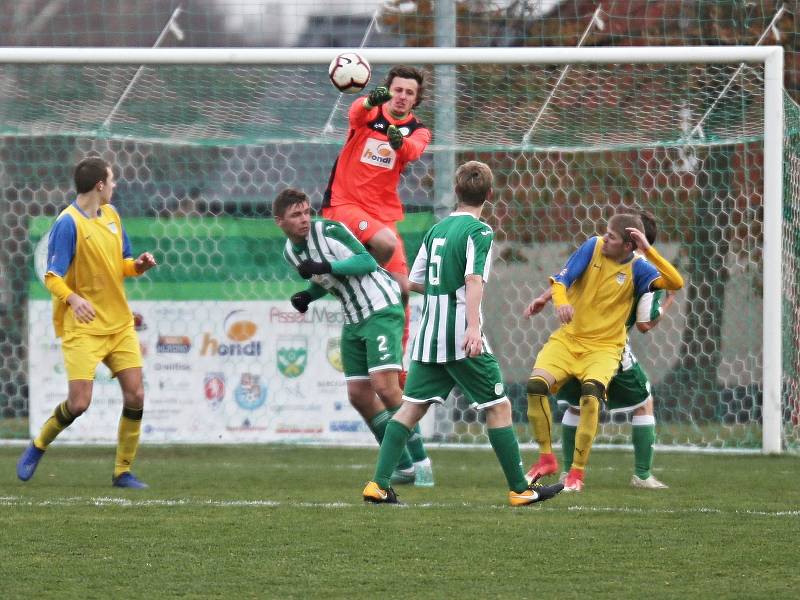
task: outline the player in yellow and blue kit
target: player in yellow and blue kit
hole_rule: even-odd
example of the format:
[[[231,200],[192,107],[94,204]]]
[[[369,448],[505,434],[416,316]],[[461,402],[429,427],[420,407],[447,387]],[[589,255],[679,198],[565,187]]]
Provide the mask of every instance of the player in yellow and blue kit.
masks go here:
[[[606,235],[591,237],[570,257],[564,269],[550,279],[553,301],[562,326],[552,334],[538,355],[528,385],[528,415],[540,452],[540,459],[528,473],[537,476],[557,472],[557,462],[552,452],[549,394],[571,376],[581,382],[580,401],[580,418],[577,428],[572,466],[565,480],[565,491],[580,491],[583,487],[584,473],[598,424],[599,407],[611,379],[617,371],[626,341],[626,324],[636,298],[656,289],[678,290],[683,286],[683,280],[677,270],[650,245],[643,233],[642,221],[636,214],[616,214],[609,220]]]
[[[68,380],[68,398],[58,405],[37,436],[22,454],[17,464],[17,475],[23,482],[30,479],[49,444],[90,406],[96,366],[102,360],[121,384],[123,404],[112,484],[117,487],[147,488],[130,470],[138,447],[144,400],[141,351],[123,285],[124,278],[142,274],[156,264],[154,257],[147,251],[134,260],[119,214],[110,204],[115,184],[112,168],[101,157],[83,159],[76,167],[74,175],[77,197],[57,218],[49,237],[47,269],[45,284],[53,297],[53,318],[56,335],[62,338],[62,348]]]

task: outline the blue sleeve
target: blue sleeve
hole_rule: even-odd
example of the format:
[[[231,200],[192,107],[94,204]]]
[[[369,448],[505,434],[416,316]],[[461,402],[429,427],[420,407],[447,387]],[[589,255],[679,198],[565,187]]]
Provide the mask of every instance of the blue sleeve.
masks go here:
[[[65,276],[75,254],[77,237],[77,231],[73,219],[69,214],[65,214],[55,222],[50,232],[48,244],[47,272],[51,272],[61,277]]]
[[[587,240],[571,255],[563,269],[551,278],[556,282],[562,283],[568,289],[584,272],[591,262],[598,239],[596,236]]]
[[[123,241],[122,252],[123,259],[129,258],[133,258],[131,244],[124,227],[122,229],[122,237]]]
[[[640,296],[648,292],[652,291],[652,284],[660,275],[659,271],[650,263],[646,259],[640,258],[634,261],[632,268],[633,274],[633,280],[636,297]]]

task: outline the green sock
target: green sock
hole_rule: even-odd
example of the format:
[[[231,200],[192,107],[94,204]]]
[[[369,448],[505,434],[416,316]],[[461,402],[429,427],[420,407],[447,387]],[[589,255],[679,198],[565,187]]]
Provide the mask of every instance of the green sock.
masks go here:
[[[384,437],[386,426],[391,418],[391,415],[388,410],[383,410],[374,416],[368,423],[368,425],[379,445],[381,444]]]
[[[634,416],[632,422],[632,440],[634,449],[635,473],[640,479],[646,479],[650,477],[653,460],[654,451],[653,447],[655,442],[655,417],[650,415],[644,415],[642,416]]]
[[[405,447],[411,432],[406,426],[395,420],[390,420],[386,426],[383,441],[380,447],[375,474],[373,480],[377,485],[383,489],[388,489],[390,485],[391,474],[396,467],[401,456],[406,451]]]
[[[412,433],[408,440],[407,445],[410,455],[414,463],[420,462],[428,458],[424,445],[419,424],[416,424],[412,430]]]
[[[575,438],[579,421],[579,416],[567,410],[562,419],[562,444],[563,466],[563,471],[568,472],[571,467],[573,458],[575,443]]]
[[[396,468],[403,470],[409,469],[413,467],[413,463],[411,453],[409,452],[410,444],[407,444],[403,451],[397,464]],[[399,409],[398,407],[394,409],[386,409],[391,418]],[[419,426],[417,425],[415,429]]]
[[[500,463],[510,489],[515,492],[521,492],[527,489],[528,485],[523,471],[518,442],[512,425],[507,427],[491,428],[487,429],[487,431],[490,443]]]

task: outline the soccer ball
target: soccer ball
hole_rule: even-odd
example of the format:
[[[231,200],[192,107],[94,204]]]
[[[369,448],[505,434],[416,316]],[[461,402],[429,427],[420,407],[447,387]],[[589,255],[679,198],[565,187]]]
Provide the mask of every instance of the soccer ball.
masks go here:
[[[370,79],[371,73],[371,68],[368,62],[358,54],[350,52],[339,54],[334,58],[330,64],[329,69],[329,76],[332,83],[340,92],[347,93],[356,93],[362,91],[367,85]]]

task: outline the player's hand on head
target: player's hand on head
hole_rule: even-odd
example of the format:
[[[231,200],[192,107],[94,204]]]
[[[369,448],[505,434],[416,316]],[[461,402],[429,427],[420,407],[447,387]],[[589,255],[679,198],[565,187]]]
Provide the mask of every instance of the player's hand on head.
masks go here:
[[[72,309],[78,322],[83,323],[88,323],[94,320],[96,313],[91,303],[82,297],[74,293],[67,298],[67,302]]]
[[[371,91],[368,96],[366,102],[369,106],[370,109],[383,104],[391,99],[392,95],[388,88],[384,86],[378,86]]]
[[[136,271],[140,274],[145,272],[151,268],[157,265],[157,263],[153,255],[148,252],[144,252],[135,260],[134,264]]]
[[[567,324],[571,322],[574,316],[574,310],[573,306],[568,304],[564,304],[556,307],[556,312],[559,319],[562,324]]]
[[[636,248],[641,251],[644,252],[650,249],[650,245],[645,236],[643,232],[635,228],[629,228],[631,227],[625,229],[629,234],[636,244]]]
[[[399,150],[402,146],[404,141],[404,137],[402,133],[398,127],[394,125],[390,125],[387,129],[387,135],[390,146],[395,150]]]
[[[303,313],[307,312],[309,305],[312,300],[311,294],[307,291],[298,292],[291,296],[290,301],[292,305],[298,312]]]
[[[314,275],[319,275],[331,273],[331,266],[329,262],[325,261],[315,261],[310,259],[306,259],[297,266],[298,273],[305,279],[308,279]]]

